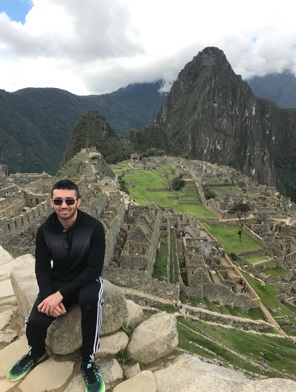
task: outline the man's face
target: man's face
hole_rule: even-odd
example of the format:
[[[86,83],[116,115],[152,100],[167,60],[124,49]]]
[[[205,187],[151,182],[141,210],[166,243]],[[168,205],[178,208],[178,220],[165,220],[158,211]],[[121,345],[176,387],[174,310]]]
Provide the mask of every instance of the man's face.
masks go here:
[[[75,190],[59,189],[55,189],[53,192],[53,197],[49,200],[60,221],[67,223],[74,223],[77,215],[77,208],[81,203],[81,198],[77,199],[77,195]],[[68,205],[65,201],[70,200],[74,201],[74,204]],[[57,205],[53,202],[58,200],[62,201],[61,205]]]

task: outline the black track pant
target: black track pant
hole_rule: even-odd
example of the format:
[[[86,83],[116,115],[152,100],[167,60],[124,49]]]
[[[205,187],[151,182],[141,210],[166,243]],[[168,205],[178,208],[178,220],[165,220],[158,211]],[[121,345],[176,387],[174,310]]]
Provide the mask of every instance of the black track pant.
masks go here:
[[[102,321],[102,307],[103,301],[102,297],[103,293],[103,279],[101,278],[96,281],[83,286],[80,290],[69,298],[62,301],[67,311],[74,304],[79,303],[81,311],[82,343],[81,354],[83,363],[93,362],[95,358],[94,355],[99,347],[99,337]],[[39,293],[35,303],[28,318],[26,320],[26,334],[30,348],[31,346],[32,354],[37,356],[42,355],[45,351],[45,341],[48,328],[52,322],[56,320],[57,318],[47,315],[38,311],[37,306],[43,301]],[[62,283],[58,282],[53,282],[54,290],[57,291],[62,287]]]

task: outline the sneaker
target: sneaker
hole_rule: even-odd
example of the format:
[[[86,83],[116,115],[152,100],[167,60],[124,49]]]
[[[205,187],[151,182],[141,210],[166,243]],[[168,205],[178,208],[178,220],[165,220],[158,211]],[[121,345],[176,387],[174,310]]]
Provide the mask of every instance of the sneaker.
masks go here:
[[[47,359],[48,356],[46,352],[40,357],[33,357],[31,353],[31,351],[30,351],[25,355],[11,367],[7,374],[7,378],[11,381],[17,381],[23,377],[32,369],[37,365],[46,359]]]
[[[105,392],[105,385],[101,375],[100,375],[98,367],[93,363],[89,363],[89,364],[81,366],[81,371],[85,384],[85,392]]]

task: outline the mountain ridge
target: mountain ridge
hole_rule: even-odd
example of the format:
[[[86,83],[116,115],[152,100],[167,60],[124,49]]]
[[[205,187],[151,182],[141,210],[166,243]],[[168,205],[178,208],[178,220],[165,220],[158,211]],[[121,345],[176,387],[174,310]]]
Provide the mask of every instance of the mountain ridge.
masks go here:
[[[67,91],[54,88],[28,88],[9,93],[4,90],[0,90],[0,137],[5,143],[0,144],[0,163],[8,166],[9,173],[22,172],[40,172],[45,171],[53,175],[57,171],[70,133],[82,117],[91,110],[97,110],[108,119],[108,123],[114,128],[119,135],[130,129],[141,129],[148,122],[153,121],[163,96],[158,92],[162,84],[160,80],[147,86],[129,86],[125,89],[120,89],[116,92],[99,96],[77,96]],[[138,110],[134,110],[133,106],[138,100]],[[143,107],[140,111],[141,103]]]
[[[296,168],[295,150],[295,109],[280,109],[270,100],[257,98],[247,83],[234,73],[223,52],[217,48],[210,47],[204,49],[185,66],[165,98],[158,93],[161,86],[161,81],[152,84],[130,85],[113,93],[100,96],[76,96],[66,91],[51,88],[43,89],[25,88],[14,93],[0,92],[0,135],[3,141],[0,147],[0,163],[7,165],[9,172],[38,172],[45,171],[51,174],[57,171],[71,133],[84,115],[93,110],[98,110],[118,135],[122,136],[122,130],[127,133],[127,137],[118,139],[112,148],[124,151],[125,155],[114,153],[112,159],[125,159],[130,151],[146,154],[162,152],[229,165],[245,173],[260,182],[271,186],[275,185],[284,193],[296,200],[296,187],[293,174]],[[114,127],[114,122],[120,126]]]

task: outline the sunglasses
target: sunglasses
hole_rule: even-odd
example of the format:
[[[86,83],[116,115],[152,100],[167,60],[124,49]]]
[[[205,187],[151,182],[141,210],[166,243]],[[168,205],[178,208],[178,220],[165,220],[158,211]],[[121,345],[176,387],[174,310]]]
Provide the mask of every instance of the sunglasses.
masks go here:
[[[74,205],[75,203],[79,198],[73,199],[74,198],[70,198],[68,199],[64,199],[66,200],[60,199],[54,199],[53,202],[54,205],[62,205],[63,201],[64,203],[64,200],[67,205]]]

